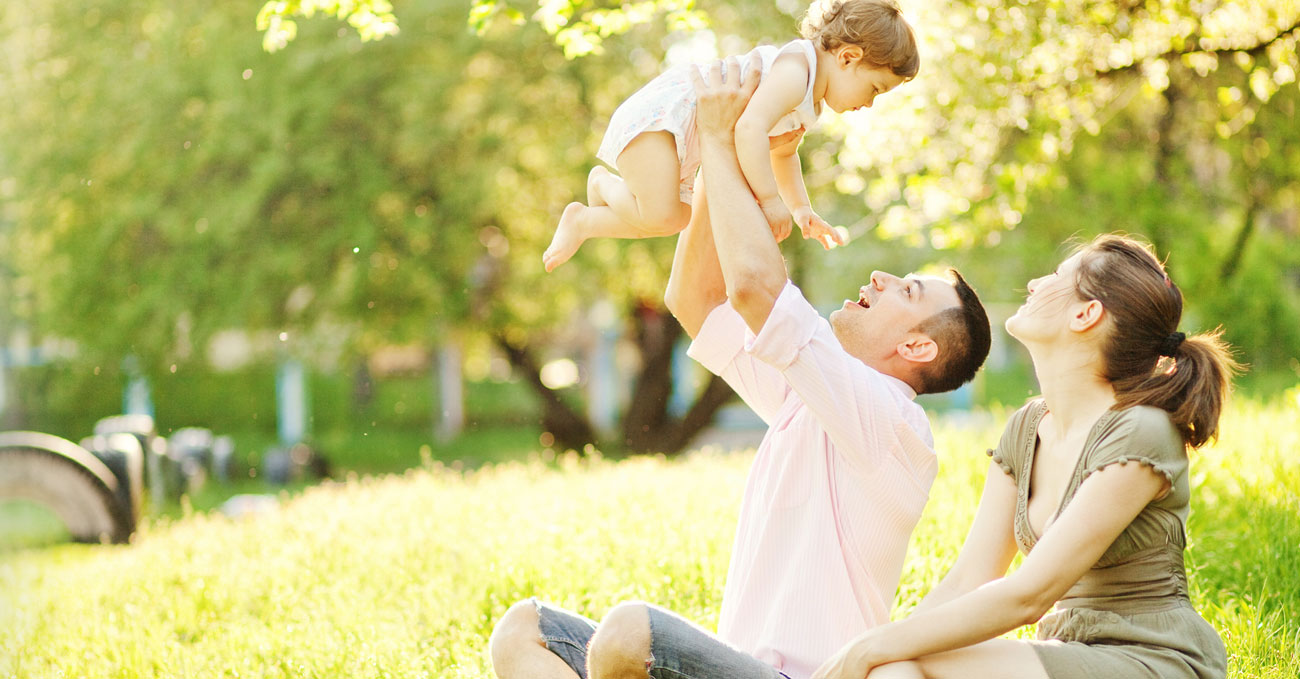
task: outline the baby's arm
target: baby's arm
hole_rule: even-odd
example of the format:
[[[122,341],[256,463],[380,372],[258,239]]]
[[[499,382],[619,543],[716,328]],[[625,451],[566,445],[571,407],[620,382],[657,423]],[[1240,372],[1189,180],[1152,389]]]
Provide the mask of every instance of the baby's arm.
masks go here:
[[[800,137],[772,149],[770,153],[770,163],[780,198],[788,208],[796,225],[800,227],[803,237],[808,238],[816,235],[825,248],[826,244],[822,236],[831,229],[828,224],[823,231],[817,231],[815,223],[826,224],[812,209],[802,173],[801,163],[797,150],[802,138],[801,134]]]
[[[805,63],[794,55],[780,55],[768,74],[763,78],[736,125],[736,150],[742,171],[753,193],[774,231],[789,225],[790,213],[782,199],[784,193],[778,185],[778,179],[773,167],[777,151],[769,152],[768,133],[779,119],[794,109],[802,100],[811,76]],[[797,147],[797,139],[782,163],[794,163],[792,168],[781,170],[783,185],[788,181],[789,171],[798,176],[798,186],[803,187],[797,154],[792,151]],[[807,203],[806,191],[799,191],[804,194],[803,202]]]
[[[792,213],[802,207],[810,207],[811,203],[803,180],[801,163],[797,150],[803,135],[797,138],[770,150],[770,163],[779,195]]]
[[[794,55],[781,55],[759,85],[736,126],[736,141],[737,155],[746,179],[773,231],[781,239],[788,233],[791,218],[799,226],[804,237],[815,239],[825,247],[843,242],[839,234],[812,210],[802,174],[802,170],[797,150],[803,135],[768,151],[768,133],[778,120],[791,111],[801,102],[811,76],[806,62]]]
[[[780,196],[784,203],[788,207],[795,224],[799,227],[804,238],[812,238],[828,249],[834,245],[844,245],[845,241],[842,236],[813,210],[804,181],[800,160],[797,151],[802,135],[791,141],[771,149],[771,164]]]

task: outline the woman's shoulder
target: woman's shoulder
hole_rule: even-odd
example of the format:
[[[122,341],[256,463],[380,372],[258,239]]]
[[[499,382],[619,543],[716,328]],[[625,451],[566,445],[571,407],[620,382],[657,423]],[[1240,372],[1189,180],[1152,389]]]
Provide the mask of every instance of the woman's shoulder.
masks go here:
[[[1135,405],[1116,411],[1108,424],[1099,435],[1099,440],[1121,440],[1141,448],[1151,448],[1182,453],[1186,448],[1179,431],[1166,410],[1148,405]]]
[[[1166,475],[1172,481],[1186,471],[1188,461],[1185,443],[1167,411],[1153,406],[1133,406],[1112,412],[1108,419],[1097,433],[1092,449],[1089,453],[1088,471],[1095,471],[1116,462],[1121,463],[1135,461],[1149,465]]]

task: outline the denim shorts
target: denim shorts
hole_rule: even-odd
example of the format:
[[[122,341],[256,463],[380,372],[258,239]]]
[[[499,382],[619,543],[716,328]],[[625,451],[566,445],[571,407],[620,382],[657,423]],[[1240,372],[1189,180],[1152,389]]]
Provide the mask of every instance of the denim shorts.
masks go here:
[[[647,662],[647,676],[656,679],[790,679],[785,675],[767,664],[730,646],[709,632],[671,612],[646,603],[651,633],[651,657]],[[539,616],[539,630],[546,647],[568,664],[581,679],[587,679],[587,647],[596,630],[597,623],[589,618],[532,599]]]

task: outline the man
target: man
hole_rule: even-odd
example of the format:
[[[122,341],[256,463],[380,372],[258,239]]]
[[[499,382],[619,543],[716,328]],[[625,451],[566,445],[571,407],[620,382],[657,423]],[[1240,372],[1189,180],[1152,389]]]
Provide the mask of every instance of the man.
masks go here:
[[[738,64],[730,62],[725,83],[716,64],[707,84],[697,79],[699,130],[706,197],[680,237],[665,300],[693,340],[689,355],[727,380],[769,426],[747,481],[716,637],[667,611],[641,603],[620,603],[600,624],[532,600],[517,603],[499,622],[491,643],[494,666],[501,679],[540,677],[601,679],[628,676],[807,678],[830,655],[865,629],[887,622],[909,536],[921,513],[937,468],[928,422],[914,394],[950,390],[971,379],[989,351],[989,323],[977,296],[954,271],[954,280],[873,272],[857,297],[823,320],[789,280],[780,251],[741,173],[735,154],[733,128],[758,80],[752,64],[740,86]]]

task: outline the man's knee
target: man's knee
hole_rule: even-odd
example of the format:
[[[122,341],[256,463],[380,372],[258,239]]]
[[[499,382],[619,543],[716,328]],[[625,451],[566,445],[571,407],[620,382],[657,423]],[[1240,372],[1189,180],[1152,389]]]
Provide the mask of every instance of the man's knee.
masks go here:
[[[536,605],[532,599],[518,601],[510,607],[497,623],[492,632],[489,642],[489,648],[493,663],[499,674],[501,669],[508,664],[519,650],[527,645],[543,645],[539,627],[539,616]]]
[[[648,662],[651,657],[651,634],[648,607],[642,602],[624,602],[613,608],[601,622],[590,644],[588,655],[589,676],[594,679],[642,678],[648,676]]]

